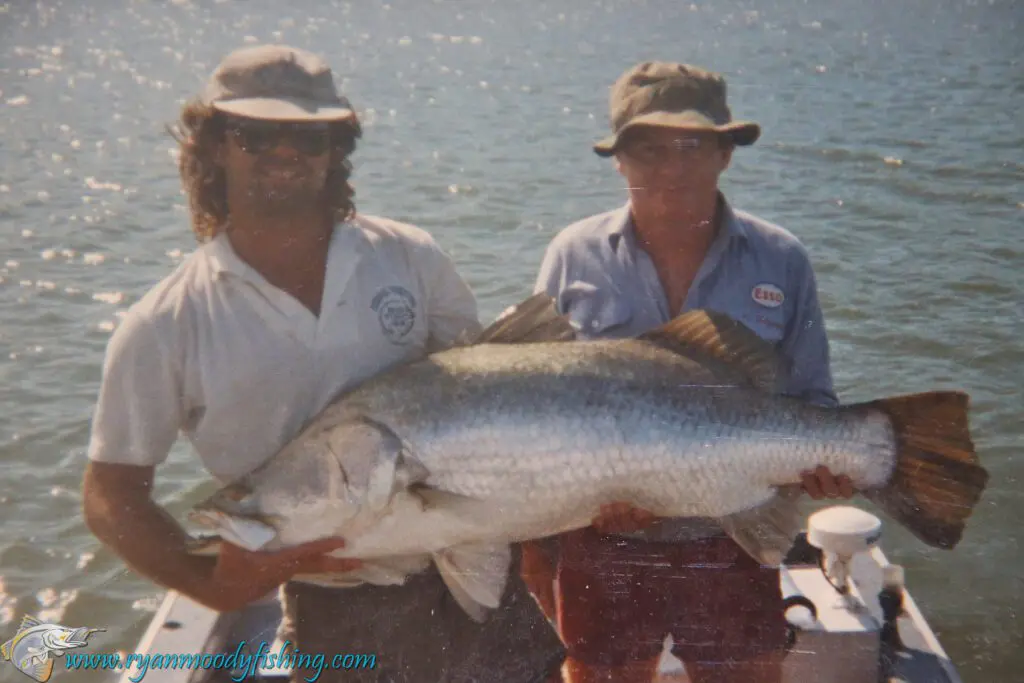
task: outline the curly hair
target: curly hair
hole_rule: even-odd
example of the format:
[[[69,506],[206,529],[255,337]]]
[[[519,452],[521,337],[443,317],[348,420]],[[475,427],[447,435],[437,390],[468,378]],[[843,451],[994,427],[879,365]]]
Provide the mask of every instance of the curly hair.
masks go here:
[[[188,198],[193,233],[199,243],[209,241],[222,230],[228,219],[228,210],[224,169],[215,160],[218,146],[224,140],[227,120],[214,108],[194,100],[185,104],[176,127],[167,129],[179,144],[180,152],[178,166],[184,190]],[[330,123],[331,160],[324,189],[329,211],[339,223],[355,215],[354,190],[349,182],[352,169],[349,159],[362,132],[357,118],[346,121]]]

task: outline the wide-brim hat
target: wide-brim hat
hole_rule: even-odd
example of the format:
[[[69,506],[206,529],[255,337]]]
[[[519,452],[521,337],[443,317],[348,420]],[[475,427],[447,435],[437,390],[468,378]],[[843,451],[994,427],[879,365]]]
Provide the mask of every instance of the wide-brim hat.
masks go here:
[[[594,151],[601,156],[610,156],[614,154],[626,132],[638,126],[653,126],[691,131],[711,131],[726,135],[737,145],[751,145],[759,138],[761,130],[757,123],[750,121],[733,121],[727,100],[725,79],[720,75],[688,64],[661,62],[644,62],[628,70],[613,85],[610,96],[610,114],[612,134],[594,145]]]
[[[252,118],[285,121],[340,121],[354,118],[355,114],[350,102],[337,91],[331,69],[321,58],[307,51],[282,45],[263,45],[238,49],[227,55],[214,71],[200,98],[202,102],[226,113]]]

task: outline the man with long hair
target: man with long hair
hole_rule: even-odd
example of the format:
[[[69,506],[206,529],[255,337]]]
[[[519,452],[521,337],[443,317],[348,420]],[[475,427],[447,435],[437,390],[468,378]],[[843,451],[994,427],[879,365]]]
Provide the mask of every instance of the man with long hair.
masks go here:
[[[558,310],[570,316],[583,338],[629,337],[649,331],[690,309],[711,309],[737,319],[775,347],[785,362],[784,393],[824,405],[836,405],[829,363],[829,348],[813,270],[803,244],[787,230],[731,206],[717,186],[737,147],[752,145],[761,134],[758,123],[732,120],[723,77],[701,68],[678,63],[644,62],[626,71],[613,85],[610,102],[612,135],[593,146],[599,156],[612,159],[626,182],[628,202],[620,208],[584,219],[564,229],[547,248],[535,288],[556,298]],[[788,636],[777,567],[763,566],[745,553],[712,519],[653,520],[647,512],[616,503],[607,507],[591,527],[559,537],[556,542],[526,544],[523,553],[523,572],[567,646],[566,678],[569,683],[646,683],[654,677],[667,634],[673,637],[673,653],[684,662],[692,683],[778,683]],[[824,467],[804,475],[804,489],[814,498],[854,495],[848,477],[835,478]]]
[[[181,152],[179,171],[187,195],[198,249],[132,307],[108,344],[83,483],[83,511],[90,530],[137,572],[218,611],[237,610],[281,587],[285,616],[281,633],[315,667],[315,655],[376,654],[374,670],[322,670],[299,666],[292,680],[467,681],[492,678],[525,683],[542,678],[562,657],[561,644],[519,581],[512,581],[501,610],[481,626],[467,617],[451,597],[428,558],[413,558],[394,569],[408,576],[403,585],[375,585],[373,573],[362,574],[360,561],[329,557],[344,541],[328,539],[277,552],[250,552],[226,543],[216,560],[186,553],[187,534],[152,498],[155,468],[164,462],[179,433],[186,435],[207,471],[224,484],[254,469],[289,441],[340,392],[393,365],[451,344],[460,334],[479,330],[475,298],[448,257],[426,232],[410,225],[355,212],[349,160],[362,133],[354,109],[336,90],[331,69],[314,54],[283,46],[257,46],[234,51],[216,68],[202,96],[185,105],[176,133]],[[290,580],[297,574],[343,573],[347,587],[323,587]]]

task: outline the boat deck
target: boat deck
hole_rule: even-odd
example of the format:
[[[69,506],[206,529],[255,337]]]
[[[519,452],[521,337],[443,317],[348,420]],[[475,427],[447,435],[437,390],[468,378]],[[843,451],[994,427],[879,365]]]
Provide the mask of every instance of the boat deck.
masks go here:
[[[880,548],[856,557],[852,565],[853,591],[867,609],[857,615],[841,608],[835,591],[815,564],[790,564],[783,568],[783,585],[789,587],[787,594],[800,593],[813,601],[818,611],[816,619],[799,630],[796,642],[784,661],[785,680],[802,683],[963,683],[910,594],[904,590],[903,611],[895,623],[902,647],[894,651],[879,638],[879,625],[885,622],[877,597],[881,584],[881,568],[889,564]],[[277,652],[282,644],[276,641],[276,629],[281,618],[280,607],[273,595],[236,613],[216,613],[175,592],[169,592],[135,651],[140,654],[195,653],[233,653],[240,641],[272,643],[269,652]],[[146,683],[212,683],[237,681],[237,672],[172,669],[150,669],[145,676]],[[685,683],[689,680],[681,663],[665,651],[657,683]],[[262,669],[256,673],[255,680],[283,680],[287,671]],[[136,670],[125,671],[120,683],[132,683],[129,678]],[[878,677],[867,675],[875,667]]]

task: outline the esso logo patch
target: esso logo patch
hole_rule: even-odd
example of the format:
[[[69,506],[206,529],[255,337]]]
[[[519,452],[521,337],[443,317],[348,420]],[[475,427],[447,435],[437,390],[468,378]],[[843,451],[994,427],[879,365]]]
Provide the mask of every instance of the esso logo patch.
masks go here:
[[[751,292],[752,299],[757,303],[768,308],[775,308],[781,306],[785,300],[785,296],[781,289],[773,284],[766,283],[762,283],[755,286]]]

